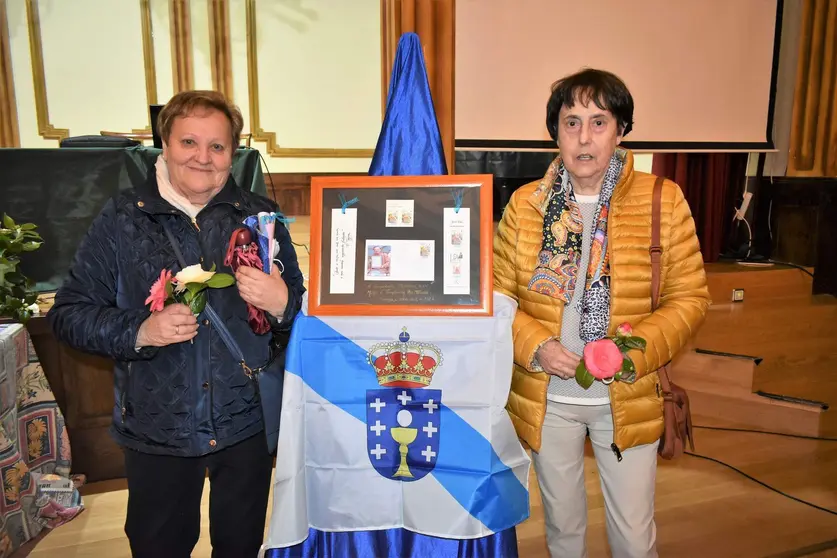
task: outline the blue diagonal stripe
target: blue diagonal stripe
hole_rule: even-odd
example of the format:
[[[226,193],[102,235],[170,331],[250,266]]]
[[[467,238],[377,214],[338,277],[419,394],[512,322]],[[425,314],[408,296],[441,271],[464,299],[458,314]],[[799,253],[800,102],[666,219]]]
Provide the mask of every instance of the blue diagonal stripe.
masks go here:
[[[442,404],[442,429],[438,459],[433,474],[442,486],[473,516],[495,533],[511,527],[526,519],[529,513],[528,491],[495,452],[489,441],[456,413]],[[305,384],[324,399],[339,407],[365,424],[366,418],[366,390],[381,388],[368,364],[366,351],[319,319],[300,313],[295,322],[286,358],[286,371],[301,377]]]

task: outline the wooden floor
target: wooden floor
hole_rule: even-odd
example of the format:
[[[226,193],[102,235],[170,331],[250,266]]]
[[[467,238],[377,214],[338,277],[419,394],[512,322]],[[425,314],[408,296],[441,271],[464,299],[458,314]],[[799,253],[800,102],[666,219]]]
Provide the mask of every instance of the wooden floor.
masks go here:
[[[677,462],[659,462],[656,497],[656,514],[659,554],[663,557],[745,558],[837,557],[837,516],[794,501],[770,490],[717,463],[691,456],[685,456]],[[837,443],[757,434],[697,429],[697,453],[727,463],[792,496],[837,512]],[[124,481],[109,481],[83,487],[85,513],[27,547],[18,556],[114,558],[130,556],[123,530],[127,494]],[[588,544],[591,558],[610,556],[607,545],[602,495],[595,463],[588,445],[585,473],[588,496]],[[520,556],[526,558],[546,557],[543,516],[536,479],[533,473],[530,478],[531,518],[518,527]],[[210,557],[207,515],[208,484],[204,491],[202,537],[193,557]],[[837,390],[831,389],[835,382],[825,382],[816,396],[833,407],[827,414],[837,414]],[[290,226],[296,243],[308,245],[308,218],[300,218]],[[810,371],[812,375],[834,378],[833,359],[826,358],[827,366]],[[305,272],[308,267],[308,256],[304,247],[297,247],[300,263]],[[765,344],[780,342],[767,339]]]

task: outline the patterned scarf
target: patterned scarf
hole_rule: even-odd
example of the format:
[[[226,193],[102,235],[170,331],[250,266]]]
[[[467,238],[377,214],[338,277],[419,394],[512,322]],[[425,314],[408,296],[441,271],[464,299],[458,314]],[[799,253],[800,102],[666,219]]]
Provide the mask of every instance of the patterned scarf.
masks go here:
[[[536,268],[528,286],[529,290],[569,303],[575,290],[582,256],[583,220],[571,185],[566,178],[564,166],[559,156],[551,165],[540,185],[540,189],[550,189],[543,225],[543,241]],[[581,317],[580,338],[585,342],[591,342],[607,336],[610,314],[610,269],[607,247],[607,221],[610,205],[611,196],[620,176],[624,162],[617,152],[612,157],[605,175],[598,203],[583,297],[581,301],[580,313]]]

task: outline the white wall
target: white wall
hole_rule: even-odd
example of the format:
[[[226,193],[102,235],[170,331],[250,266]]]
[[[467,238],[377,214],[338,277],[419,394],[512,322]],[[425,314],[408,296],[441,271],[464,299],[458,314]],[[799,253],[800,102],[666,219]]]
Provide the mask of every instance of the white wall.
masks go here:
[[[381,56],[379,0],[307,0],[303,3],[289,0],[255,0],[260,126],[267,132],[274,132],[280,148],[374,150],[381,123]],[[148,126],[148,115],[139,0],[38,0],[49,122],[56,128],[68,128],[71,136],[98,134],[102,131],[127,132]],[[22,147],[58,147],[58,140],[42,138],[38,128],[26,0],[7,0],[10,40]],[[251,130],[247,57],[246,0],[229,0],[234,100],[245,116],[245,134]],[[150,0],[158,103],[165,103],[173,93],[169,0]],[[209,0],[189,0],[195,88],[212,88],[209,19]],[[268,156],[265,141],[251,144],[264,153],[270,172],[360,172],[368,170],[370,158],[293,158]]]
[[[647,153],[634,153],[634,169],[641,172],[651,173],[653,164],[653,154]]]
[[[381,67],[380,8],[378,0],[310,0],[303,3],[272,1],[257,2],[258,74],[261,127],[266,131],[275,132],[277,143],[283,148],[374,149],[381,126]],[[369,157],[360,159],[320,159],[316,161],[273,158],[269,163],[272,171],[309,171],[314,162],[318,171],[367,171],[370,161]],[[231,27],[232,43],[245,43],[246,27],[238,24]],[[241,19],[245,10],[245,0],[231,0],[231,11]],[[247,104],[246,98],[236,97],[237,103]],[[234,63],[238,63],[239,57],[233,56]]]
[[[102,130],[126,131],[147,126],[148,120],[145,94],[139,11],[139,3],[128,0],[39,0],[39,10],[43,63],[46,87],[49,122],[53,127],[69,129],[71,135],[98,134]],[[21,142],[22,147],[58,147],[58,140],[45,140],[39,133],[25,0],[8,0],[9,33]],[[107,6],[113,6],[112,13],[108,13]]]
[[[381,124],[381,95],[380,8],[378,0],[255,0],[258,69],[258,98],[261,129],[276,134],[276,142],[281,148],[374,149]],[[38,0],[49,121],[54,127],[69,129],[70,135],[98,135],[101,131],[128,132],[148,126],[140,0]],[[58,147],[58,140],[42,138],[38,128],[29,31],[26,15],[26,0],[6,0],[22,147]],[[228,0],[232,65],[233,99],[245,117],[245,133],[251,131],[250,98],[247,52],[247,0]],[[157,101],[164,104],[173,94],[169,0],[150,0]],[[250,144],[262,152],[270,172],[365,172],[371,158],[319,158],[270,156],[263,140]],[[195,88],[212,88],[209,17],[209,0],[189,0]],[[636,154],[636,169],[651,172],[651,154]]]

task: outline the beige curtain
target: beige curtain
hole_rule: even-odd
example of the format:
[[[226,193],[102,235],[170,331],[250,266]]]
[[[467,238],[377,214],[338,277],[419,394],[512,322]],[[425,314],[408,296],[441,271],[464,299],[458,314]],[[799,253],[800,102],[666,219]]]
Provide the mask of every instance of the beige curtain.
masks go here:
[[[777,151],[765,154],[764,176],[785,176],[788,166],[791,124],[798,59],[801,22],[802,4],[796,1],[784,2],[783,8],[781,40],[773,125],[773,138]]]
[[[803,0],[796,81],[791,124],[788,176],[813,177],[837,177],[837,0]]]

